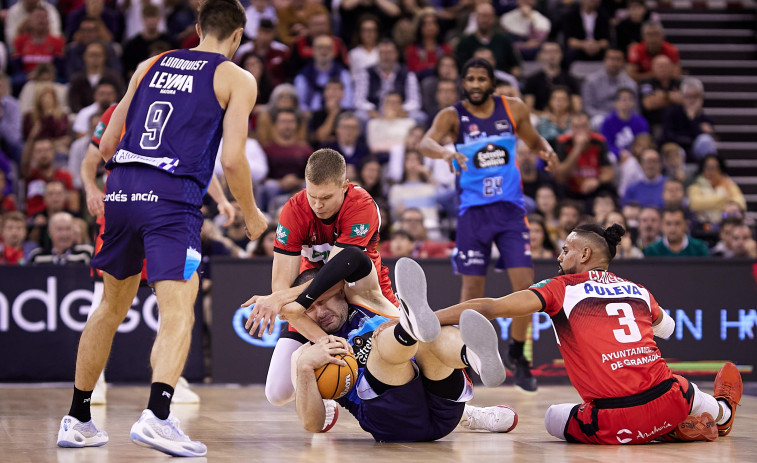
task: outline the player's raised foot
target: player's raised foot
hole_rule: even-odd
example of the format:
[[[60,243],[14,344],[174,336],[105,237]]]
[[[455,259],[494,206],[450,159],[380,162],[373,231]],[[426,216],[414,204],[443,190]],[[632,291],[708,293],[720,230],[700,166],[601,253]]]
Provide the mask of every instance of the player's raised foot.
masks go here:
[[[441,327],[438,319],[428,304],[427,299],[427,288],[425,275],[419,264],[410,258],[402,258],[397,261],[395,268],[395,282],[397,286],[400,303],[400,323],[403,329],[415,339],[421,342],[433,342],[441,332]]]
[[[717,425],[714,419],[709,413],[706,412],[699,416],[690,415],[683,421],[677,425],[675,430],[667,434],[664,439],[668,441],[681,441],[685,442],[698,441],[713,441],[717,439],[718,435],[718,430]]]
[[[509,350],[503,359],[505,368],[514,374],[514,380],[516,387],[527,393],[535,393],[538,387],[536,378],[532,374],[530,364],[523,354],[519,357],[511,357]]]
[[[108,434],[104,431],[99,430],[91,420],[87,422],[82,422],[69,415],[65,415],[61,422],[57,438],[57,444],[59,447],[72,448],[91,447],[102,446],[108,442]]]
[[[165,420],[158,419],[151,410],[145,409],[136,424],[131,427],[130,438],[135,444],[160,451],[173,456],[196,457],[206,456],[207,447],[199,441],[193,441],[181,430],[179,420],[172,414]]]
[[[101,373],[94,388],[91,396],[90,405],[105,405],[107,402],[107,384],[105,380],[104,373]]]
[[[518,415],[509,405],[500,405],[488,407],[478,407],[465,404],[464,412],[459,425],[465,429],[504,433],[512,431],[516,427],[518,420]]]
[[[196,393],[190,389],[188,381],[184,377],[180,377],[177,382],[171,402],[173,404],[197,404],[200,402],[200,398],[197,393]]]
[[[324,422],[324,426],[320,432],[323,433],[328,432],[336,423],[338,419],[339,413],[339,406],[337,402],[333,400],[328,399],[324,399],[323,401],[326,413]]]
[[[469,309],[462,312],[460,319],[460,333],[466,348],[468,362],[473,369],[480,377],[486,387],[496,387],[505,381],[506,374],[498,348],[498,337],[490,321],[478,312]]]
[[[718,431],[720,436],[727,436],[731,431],[735,416],[736,408],[740,401],[743,393],[743,385],[741,376],[737,366],[733,363],[729,362],[722,366],[716,377],[714,384],[714,391],[713,395],[724,409],[726,401],[730,409],[730,416],[725,423],[718,424]]]

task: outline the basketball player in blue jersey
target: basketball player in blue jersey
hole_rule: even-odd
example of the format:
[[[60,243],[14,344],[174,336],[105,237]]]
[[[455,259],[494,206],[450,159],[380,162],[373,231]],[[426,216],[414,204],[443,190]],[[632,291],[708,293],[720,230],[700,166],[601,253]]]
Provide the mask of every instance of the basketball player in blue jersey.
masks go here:
[[[516,160],[516,141],[519,137],[551,167],[557,164],[557,157],[547,141],[538,135],[531,124],[529,108],[519,99],[501,96],[492,96],[494,89],[494,71],[490,63],[480,58],[473,58],[464,65],[461,76],[465,99],[439,112],[419,145],[420,151],[427,157],[444,159],[458,174],[456,184],[459,200],[456,248],[452,257],[454,271],[462,276],[461,302],[483,296],[492,243],[497,245],[505,268],[507,268],[513,291],[527,289],[533,282],[533,269],[529,244],[529,229],[526,222],[521,179]],[[536,391],[538,385],[522,352],[531,318],[523,317],[512,321],[511,332],[512,342],[504,363],[515,375],[516,385],[527,391]],[[450,137],[455,140],[455,150],[451,150],[439,143]]]
[[[232,193],[241,205],[250,238],[258,237],[268,227],[265,218],[255,205],[249,168],[244,152],[248,118],[257,97],[257,84],[251,75],[229,61],[239,47],[246,20],[244,9],[237,0],[207,0],[200,6],[197,29],[201,42],[195,49],[170,51],[142,63],[137,69],[102,138],[100,148],[109,170],[108,193],[104,199],[106,223],[102,248],[91,264],[104,272],[104,292],[102,302],[85,326],[79,345],[72,407],[60,424],[57,444],[62,447],[100,446],[108,442],[107,433],[98,429],[92,421],[89,407],[92,390],[107,360],[114,334],[125,317],[139,286],[143,259],[147,258],[148,282],[156,291],[161,321],[151,355],[153,371],[151,390],[147,408],[131,429],[130,437],[134,443],[177,456],[205,456],[207,449],[202,443],[190,440],[180,429],[178,420],[170,413],[170,402],[188,353],[198,281],[196,271],[200,263],[201,200],[210,181],[220,139],[224,137],[221,161]]]

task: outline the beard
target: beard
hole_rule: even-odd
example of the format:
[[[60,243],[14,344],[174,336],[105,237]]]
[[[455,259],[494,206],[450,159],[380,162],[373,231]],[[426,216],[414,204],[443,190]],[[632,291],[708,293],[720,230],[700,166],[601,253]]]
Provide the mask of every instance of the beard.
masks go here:
[[[494,88],[490,88],[482,93],[483,95],[480,101],[474,101],[471,97],[469,92],[465,89],[463,89],[463,94],[466,99],[472,104],[476,106],[480,106],[487,102],[487,101],[494,92]]]
[[[558,275],[569,275],[577,273],[575,268],[570,268],[566,269],[560,264],[558,264],[559,269],[558,271]]]

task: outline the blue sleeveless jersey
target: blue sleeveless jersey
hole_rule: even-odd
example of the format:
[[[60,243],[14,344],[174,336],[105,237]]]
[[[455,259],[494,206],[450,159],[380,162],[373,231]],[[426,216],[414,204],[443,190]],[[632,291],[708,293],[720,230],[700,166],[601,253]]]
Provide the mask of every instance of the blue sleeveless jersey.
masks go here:
[[[375,313],[363,307],[351,304],[349,307],[348,317],[347,321],[340,330],[332,334],[346,339],[352,345],[355,357],[358,363],[358,377],[354,378],[356,386],[345,396],[336,400],[340,405],[346,408],[355,416],[360,402],[357,385],[362,375],[370,352],[372,347],[372,336],[375,329],[383,323],[391,319]]]
[[[126,119],[125,132],[115,154],[106,167],[112,168],[119,165],[137,163],[150,166],[178,177],[193,180],[202,191],[201,198],[210,181],[222,133],[222,124],[225,111],[218,103],[213,85],[216,68],[228,59],[221,54],[188,50],[174,50],[159,56],[150,66],[141,79],[131,102]],[[192,203],[198,194],[188,192],[184,194]],[[185,183],[184,189],[190,187]]]
[[[467,157],[467,171],[462,171],[455,160],[455,167],[460,173],[456,179],[456,187],[460,200],[459,215],[463,214],[468,208],[500,202],[512,202],[525,210],[520,172],[517,167],[515,125],[510,116],[505,97],[494,97],[495,109],[489,118],[481,119],[474,116],[459,102],[454,106],[458,114],[459,124],[458,136],[455,146],[456,150]]]

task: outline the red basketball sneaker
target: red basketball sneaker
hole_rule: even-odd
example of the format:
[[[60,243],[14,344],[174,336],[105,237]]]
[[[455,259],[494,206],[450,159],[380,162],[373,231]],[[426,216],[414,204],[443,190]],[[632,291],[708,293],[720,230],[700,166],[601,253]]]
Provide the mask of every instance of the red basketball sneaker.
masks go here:
[[[718,431],[720,436],[724,436],[729,434],[731,430],[737,406],[742,396],[743,390],[743,385],[740,373],[736,365],[730,362],[723,365],[715,379],[714,386],[714,397],[719,400],[724,400],[730,405],[731,411],[731,416],[726,423],[718,426]]]
[[[679,423],[675,430],[665,435],[663,440],[670,441],[681,441],[685,442],[698,441],[713,441],[717,439],[718,435],[718,430],[717,425],[714,419],[710,414],[706,412],[699,416],[689,415],[683,422]]]

